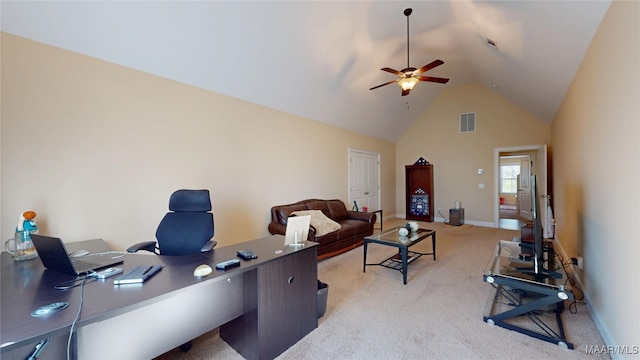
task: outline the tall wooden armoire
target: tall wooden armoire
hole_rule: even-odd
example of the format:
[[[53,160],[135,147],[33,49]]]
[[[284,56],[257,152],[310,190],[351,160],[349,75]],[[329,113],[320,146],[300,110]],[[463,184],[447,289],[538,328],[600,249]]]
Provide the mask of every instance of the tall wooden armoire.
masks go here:
[[[406,220],[412,220],[434,222],[434,202],[433,165],[429,164],[419,165],[421,164],[405,165],[406,189]]]

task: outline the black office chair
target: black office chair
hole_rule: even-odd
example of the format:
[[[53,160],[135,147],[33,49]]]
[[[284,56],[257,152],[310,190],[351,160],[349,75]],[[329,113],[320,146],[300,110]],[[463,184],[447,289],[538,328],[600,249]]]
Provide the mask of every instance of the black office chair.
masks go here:
[[[214,223],[210,198],[209,190],[188,190],[184,189],[175,191],[170,197],[168,209],[172,212],[167,213],[161,221],[156,232],[156,241],[139,242],[126,250],[132,253],[142,249],[161,255],[183,255],[211,251],[218,242],[212,240],[214,233]],[[190,341],[180,346],[181,351],[186,352],[193,346]]]
[[[162,255],[183,255],[212,250],[218,242],[212,240],[214,233],[214,222],[209,192],[208,190],[190,190],[182,189],[174,192],[171,196],[169,202],[169,208],[171,212],[167,213],[161,221],[156,232],[156,241],[139,242],[126,250],[132,253],[142,249]]]

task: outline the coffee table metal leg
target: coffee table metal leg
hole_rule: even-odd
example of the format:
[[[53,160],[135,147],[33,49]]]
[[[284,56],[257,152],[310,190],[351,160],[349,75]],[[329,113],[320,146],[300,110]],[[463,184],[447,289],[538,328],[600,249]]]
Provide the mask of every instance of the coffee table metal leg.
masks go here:
[[[367,246],[368,244],[366,240],[365,239],[363,246],[364,253],[363,262],[363,273],[366,272],[366,266],[367,250]]]
[[[434,262],[436,259],[436,234],[437,233],[433,232],[432,237],[432,241],[433,257]]]
[[[403,282],[405,286],[407,283],[407,250],[406,246],[401,248],[402,266]]]

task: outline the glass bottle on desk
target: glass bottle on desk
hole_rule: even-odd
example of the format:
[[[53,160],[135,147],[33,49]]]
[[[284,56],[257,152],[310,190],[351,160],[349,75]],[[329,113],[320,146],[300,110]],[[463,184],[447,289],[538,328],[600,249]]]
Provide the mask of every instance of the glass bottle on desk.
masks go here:
[[[32,211],[27,211],[20,215],[20,219],[16,229],[14,238],[6,241],[5,246],[7,250],[13,257],[15,261],[26,260],[36,258],[38,255],[31,239],[30,234],[38,234],[39,229],[35,220],[36,213]],[[10,245],[13,241],[13,246]]]

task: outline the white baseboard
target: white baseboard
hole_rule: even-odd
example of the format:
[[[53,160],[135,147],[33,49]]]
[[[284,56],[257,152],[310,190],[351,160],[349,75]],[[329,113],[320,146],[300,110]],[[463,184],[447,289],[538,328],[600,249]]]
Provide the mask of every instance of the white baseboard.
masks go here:
[[[476,226],[487,227],[495,227],[495,224],[492,222],[472,221],[466,220],[463,223]],[[434,216],[434,222],[439,222],[444,223],[446,219],[441,217]],[[406,214],[396,214],[389,218],[397,218],[404,219],[406,218]],[[387,220],[386,216],[384,220]]]

